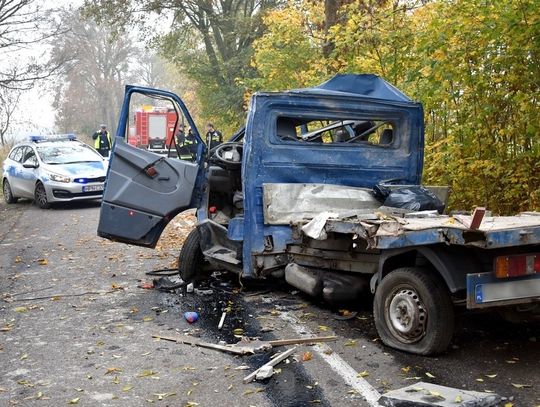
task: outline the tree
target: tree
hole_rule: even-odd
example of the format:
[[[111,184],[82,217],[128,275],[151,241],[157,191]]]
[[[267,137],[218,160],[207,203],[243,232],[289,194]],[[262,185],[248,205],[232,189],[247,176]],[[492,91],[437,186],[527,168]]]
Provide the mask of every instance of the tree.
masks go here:
[[[82,134],[92,134],[100,123],[107,123],[110,131],[114,131],[123,97],[123,86],[130,74],[129,60],[137,52],[128,35],[116,35],[107,27],[88,20],[82,20],[77,12],[66,12],[62,18],[63,24],[70,29],[56,44],[53,50],[53,56],[55,60],[69,60],[63,65],[61,78],[56,85],[55,106],[57,110],[57,126],[61,132],[70,132],[75,131]]]
[[[3,55],[2,64],[0,70],[0,88],[21,89],[30,89],[37,80],[47,78],[58,69],[60,61],[53,63],[49,61],[45,53],[36,57],[29,55],[25,50],[32,46],[46,44],[46,42],[62,33],[63,29],[54,21],[53,11],[45,8],[37,0],[2,0],[0,4],[0,49]]]
[[[449,209],[471,209],[476,205],[485,206],[497,213],[511,213],[519,211],[540,209],[540,83],[540,25],[538,21],[538,2],[534,0],[499,0],[487,3],[482,0],[437,0],[430,2],[405,0],[370,2],[357,0],[343,3],[337,11],[337,23],[328,27],[316,21],[318,13],[305,12],[317,6],[316,2],[305,0],[292,3],[285,9],[270,12],[265,19],[267,31],[255,44],[253,64],[258,74],[251,81],[256,87],[286,88],[312,84],[338,72],[376,73],[424,104],[426,132],[424,183],[452,186]],[[326,48],[329,43],[333,45],[330,53]]]
[[[5,146],[9,141],[7,136],[13,121],[14,114],[18,106],[21,94],[19,90],[15,89],[5,88],[0,88],[0,146]]]
[[[203,109],[202,113],[207,118],[217,117],[218,124],[226,125],[229,130],[243,122],[243,99],[244,89],[237,79],[249,77],[252,70],[249,65],[253,41],[262,34],[261,16],[265,11],[279,3],[279,0],[187,0],[183,1],[153,0],[120,2],[113,0],[87,1],[85,3],[86,14],[111,24],[124,26],[137,22],[144,26],[149,12],[171,17],[172,24],[169,30],[156,38],[155,43],[167,60],[174,63],[193,80],[197,82],[198,95]],[[154,25],[156,20],[151,20]]]

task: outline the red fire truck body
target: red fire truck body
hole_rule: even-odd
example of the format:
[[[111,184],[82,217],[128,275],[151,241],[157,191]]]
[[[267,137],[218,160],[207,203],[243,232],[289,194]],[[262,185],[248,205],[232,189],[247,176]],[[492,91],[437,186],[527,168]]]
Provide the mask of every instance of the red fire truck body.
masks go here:
[[[166,153],[170,146],[174,150],[173,138],[177,121],[177,113],[172,109],[150,106],[145,106],[134,113],[134,123],[129,129],[128,140],[129,144],[142,148],[158,152],[162,152]]]

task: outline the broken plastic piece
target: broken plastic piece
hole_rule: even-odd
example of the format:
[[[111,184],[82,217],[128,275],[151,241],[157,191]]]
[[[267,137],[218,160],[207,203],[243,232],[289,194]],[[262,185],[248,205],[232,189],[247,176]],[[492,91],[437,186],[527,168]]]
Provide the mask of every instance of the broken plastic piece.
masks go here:
[[[196,322],[199,318],[199,316],[197,312],[185,312],[184,315],[185,319],[190,323],[192,323]]]

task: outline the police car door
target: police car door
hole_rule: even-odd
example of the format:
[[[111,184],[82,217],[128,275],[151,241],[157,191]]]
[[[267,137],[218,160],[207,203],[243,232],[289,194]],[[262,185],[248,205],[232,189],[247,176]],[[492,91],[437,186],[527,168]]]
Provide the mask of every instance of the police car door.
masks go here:
[[[178,213],[196,206],[200,197],[200,185],[202,184],[205,147],[190,115],[181,99],[173,93],[154,89],[130,86],[126,86],[125,96],[111,155],[99,220],[98,235],[110,239],[147,247],[154,247],[167,223]],[[193,158],[188,161],[149,151],[148,146],[142,145],[140,135],[134,142],[132,138],[137,131],[144,131],[144,123],[136,122],[138,104],[148,109],[148,103],[153,103],[158,109],[172,109],[176,114],[176,121],[166,130],[175,137],[180,126],[190,126],[197,142],[197,146]]]
[[[24,195],[32,197],[34,194],[36,184],[38,163],[35,152],[32,147],[27,146],[23,148],[23,153],[21,159],[21,168],[19,184]]]

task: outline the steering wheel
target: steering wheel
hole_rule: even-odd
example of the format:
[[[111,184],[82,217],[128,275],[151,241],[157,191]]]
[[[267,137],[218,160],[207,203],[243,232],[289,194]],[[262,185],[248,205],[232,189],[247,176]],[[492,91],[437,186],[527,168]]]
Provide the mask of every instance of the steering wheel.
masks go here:
[[[235,169],[241,167],[243,148],[243,143],[235,142],[226,142],[228,143],[223,143],[215,147],[213,156],[217,162],[217,164],[225,168],[230,169]]]

